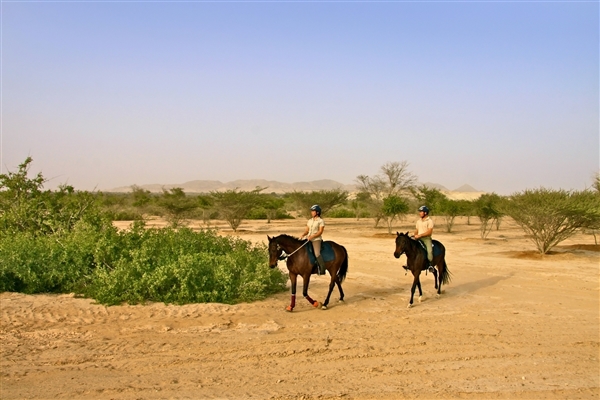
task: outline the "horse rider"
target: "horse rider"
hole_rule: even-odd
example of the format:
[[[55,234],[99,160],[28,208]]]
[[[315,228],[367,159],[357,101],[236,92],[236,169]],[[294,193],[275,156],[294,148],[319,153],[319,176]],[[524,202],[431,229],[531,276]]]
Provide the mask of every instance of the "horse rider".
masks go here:
[[[430,209],[424,205],[418,208],[420,218],[416,223],[416,229],[413,235],[414,238],[421,241],[424,244],[427,251],[428,267],[429,271],[433,272],[432,259],[433,261],[432,237],[431,237],[433,230],[434,224],[433,220],[429,216]]]
[[[311,242],[313,246],[314,254],[317,260],[318,268],[318,274],[323,276],[326,272],[325,263],[321,255],[322,234],[325,226],[323,219],[321,217],[321,208],[317,203],[310,208],[311,216],[307,223],[306,229],[300,238],[305,238]]]

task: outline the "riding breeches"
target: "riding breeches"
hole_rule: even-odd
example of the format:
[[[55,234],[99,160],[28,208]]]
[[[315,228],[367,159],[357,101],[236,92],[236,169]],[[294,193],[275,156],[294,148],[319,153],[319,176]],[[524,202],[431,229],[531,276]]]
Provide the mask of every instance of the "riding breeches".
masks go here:
[[[321,248],[322,240],[312,240],[311,243],[312,243],[315,257],[319,257]]]
[[[433,258],[432,240],[430,236],[425,236],[427,237],[423,237],[419,238],[425,245],[427,252],[427,257],[430,263],[432,262]]]

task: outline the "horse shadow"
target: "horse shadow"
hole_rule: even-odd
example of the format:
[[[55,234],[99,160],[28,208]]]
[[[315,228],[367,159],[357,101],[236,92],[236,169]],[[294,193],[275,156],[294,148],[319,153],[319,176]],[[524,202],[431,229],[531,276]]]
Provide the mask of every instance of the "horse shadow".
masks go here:
[[[451,297],[461,295],[468,294],[476,291],[482,289],[494,286],[497,284],[514,276],[514,273],[511,273],[507,275],[489,277],[474,281],[468,282],[463,283],[455,286],[454,285],[446,286],[446,289],[451,290],[448,292],[445,291],[447,296]]]

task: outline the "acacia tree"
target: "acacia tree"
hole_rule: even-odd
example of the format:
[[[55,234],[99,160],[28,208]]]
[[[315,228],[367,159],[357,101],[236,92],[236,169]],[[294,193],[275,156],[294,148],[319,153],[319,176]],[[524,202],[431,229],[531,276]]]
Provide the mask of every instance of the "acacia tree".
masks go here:
[[[399,217],[408,213],[409,207],[408,203],[402,198],[398,196],[394,195],[390,195],[384,199],[382,211],[385,218],[388,229],[388,233],[392,234],[392,225],[394,220]]]
[[[540,188],[511,195],[505,207],[506,211],[527,234],[541,254],[545,254],[558,244],[573,235],[578,229],[597,225],[600,220],[600,195],[591,191],[575,191],[555,190]]]
[[[274,194],[259,194],[260,205],[264,210],[267,217],[267,223],[271,223],[271,220],[275,218],[278,212],[282,210],[285,204],[285,200],[282,198]]]
[[[430,210],[430,215],[439,215],[442,211],[443,207],[443,203],[448,200],[447,196],[438,189],[430,187],[426,185],[422,185],[412,189],[411,192],[416,199],[422,204],[420,205],[426,205]]]
[[[211,212],[213,211],[214,203],[212,196],[204,194],[199,194],[196,199],[198,206],[202,212],[202,218],[205,225],[210,226],[210,220]]]
[[[184,225],[185,218],[189,216],[192,211],[199,207],[199,204],[192,198],[186,195],[182,188],[172,188],[168,190],[163,188],[163,192],[158,201],[158,205],[165,210],[165,216],[171,227],[175,228]]]
[[[482,239],[486,239],[496,222],[503,216],[503,212],[501,210],[501,206],[502,200],[500,196],[494,193],[490,194],[484,194],[475,201],[474,204],[475,212],[481,223],[480,228],[480,234]]]
[[[322,213],[325,214],[333,208],[346,202],[348,198],[348,192],[339,188],[338,189],[313,191],[312,192],[294,191],[288,194],[295,204],[300,212],[307,217],[310,216],[310,207],[315,204],[319,204],[322,210]]]
[[[362,212],[368,204],[369,200],[369,194],[364,192],[358,192],[355,196],[350,202],[350,206],[354,213],[357,221],[359,220]]]
[[[460,215],[463,211],[461,207],[461,202],[454,200],[446,198],[440,203],[440,213],[444,216],[446,223],[446,232],[451,233],[453,228],[454,222],[456,217]]]
[[[385,199],[392,195],[400,197],[404,197],[410,193],[414,188],[418,179],[413,173],[408,170],[408,161],[400,162],[386,162],[380,169],[380,173],[372,177],[365,175],[361,175],[357,176],[356,181],[359,191],[368,195],[368,206],[375,221],[375,227],[377,227],[381,219],[385,217],[383,210],[383,204]]]
[[[236,232],[243,219],[245,219],[251,210],[259,206],[260,202],[259,195],[264,188],[257,187],[254,191],[238,191],[238,188],[221,192],[214,191],[210,193],[217,211],[222,218],[227,222],[234,232]]]

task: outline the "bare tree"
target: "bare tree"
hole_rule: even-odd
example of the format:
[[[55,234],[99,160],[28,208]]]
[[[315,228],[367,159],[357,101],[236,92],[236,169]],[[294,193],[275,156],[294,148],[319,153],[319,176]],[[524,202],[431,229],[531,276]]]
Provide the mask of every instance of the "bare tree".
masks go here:
[[[406,160],[401,162],[386,162],[380,169],[380,173],[372,177],[365,175],[359,175],[356,179],[359,191],[369,195],[369,201],[368,206],[372,216],[375,220],[375,228],[381,219],[386,217],[383,208],[383,203],[385,199],[391,196],[405,197],[414,189],[418,178],[408,169],[409,164]]]

